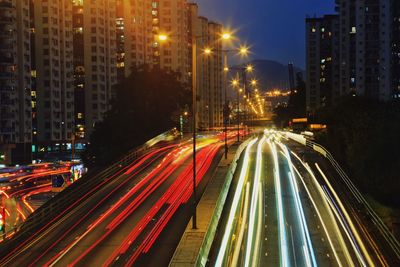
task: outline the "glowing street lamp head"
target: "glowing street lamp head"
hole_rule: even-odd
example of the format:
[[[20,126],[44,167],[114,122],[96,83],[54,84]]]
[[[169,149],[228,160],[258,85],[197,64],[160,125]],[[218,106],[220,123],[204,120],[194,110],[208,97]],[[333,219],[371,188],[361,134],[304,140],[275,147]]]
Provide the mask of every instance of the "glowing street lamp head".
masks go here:
[[[212,51],[210,48],[205,48],[204,50],[204,54],[209,55],[213,52]]]
[[[247,65],[246,67],[246,71],[251,72],[254,70],[253,66],[251,65]]]
[[[242,56],[247,56],[249,52],[249,51],[248,47],[244,46],[241,46],[239,49],[239,54]]]
[[[228,72],[229,70],[229,68],[228,67],[224,67],[223,71],[224,69],[224,72]]]
[[[251,85],[255,86],[256,84],[257,86],[257,80],[253,79],[251,82]]]
[[[160,34],[157,36],[159,41],[163,42],[167,40],[168,38],[169,37],[165,34]]]
[[[240,82],[236,79],[234,79],[233,81],[232,79],[232,84],[233,86],[237,86],[239,83]]]
[[[231,33],[227,32],[223,32],[225,33],[222,33],[222,39],[225,40],[230,40],[232,37]]]

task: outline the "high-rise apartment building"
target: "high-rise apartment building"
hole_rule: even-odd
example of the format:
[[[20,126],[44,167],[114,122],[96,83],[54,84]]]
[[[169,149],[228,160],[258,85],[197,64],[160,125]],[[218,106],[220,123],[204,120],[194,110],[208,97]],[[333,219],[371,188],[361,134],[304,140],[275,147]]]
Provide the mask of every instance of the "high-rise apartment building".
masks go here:
[[[208,40],[209,46],[213,48],[213,51],[208,60],[209,64],[209,85],[210,89],[209,118],[209,123],[210,127],[223,127],[223,62],[221,32],[222,34],[223,29],[221,24],[213,22],[209,22],[208,27]]]
[[[79,122],[75,128],[78,137],[88,139],[96,123],[102,120],[105,112],[109,109],[109,102],[113,94],[113,88],[117,81],[117,71],[116,26],[116,0],[88,1],[74,0],[73,14],[74,34],[74,65],[75,87],[75,102],[80,105],[75,109],[75,119]]]
[[[30,48],[29,1],[7,0],[1,0],[0,3],[0,157],[0,164],[11,163],[11,151],[14,151],[30,149],[30,143],[32,142],[31,93]],[[29,157],[18,159],[25,162]],[[15,155],[24,153],[13,153]]]
[[[388,100],[392,98],[391,79],[391,30],[390,32],[391,23],[390,0],[381,0],[377,1],[356,1],[356,23],[355,27],[356,43],[356,93],[383,100]]]
[[[393,0],[391,8],[392,8],[392,28],[391,33],[392,37],[391,44],[391,64],[392,86],[393,98],[400,99],[400,1]]]
[[[159,67],[166,70],[176,71],[180,73],[182,81],[189,82],[190,62],[188,52],[188,8],[186,0],[172,0],[168,1],[154,0],[150,1],[136,0],[125,0],[123,3],[123,11],[125,58],[125,75],[128,76],[132,68],[145,64],[151,67]],[[169,38],[164,42],[160,42],[158,38],[158,34],[165,34]]]
[[[37,141],[41,144],[51,144],[70,141],[73,135],[74,115],[73,56],[72,13],[72,1],[66,0],[54,1],[36,0],[33,5],[34,26],[35,38],[34,42],[35,64],[33,71],[36,75],[36,91]]]
[[[336,8],[339,16],[332,21],[333,15],[315,19],[307,19],[307,101],[307,106],[309,111],[315,110],[326,103],[333,103],[337,95],[361,95],[385,101],[400,97],[399,91],[400,85],[399,49],[400,45],[399,40],[399,1],[395,0],[336,0]],[[325,94],[327,86],[331,86],[333,95],[329,101],[330,96]],[[327,27],[332,35],[331,38],[326,38],[326,31]],[[333,62],[328,63],[326,58],[330,58]],[[326,56],[332,54],[331,58]],[[339,72],[336,72],[337,67]]]
[[[116,58],[117,76],[117,80],[120,81],[125,77],[125,30],[124,9],[123,10],[124,6],[123,0],[116,0],[116,49],[117,53]]]
[[[306,66],[307,78],[306,103],[307,111],[312,112],[321,107],[330,106],[339,95],[339,31],[339,17],[336,15],[327,15],[321,18],[306,18],[306,55],[307,59]]]
[[[190,41],[196,37],[197,53],[197,80],[197,90],[198,100],[197,105],[198,127],[201,129],[222,126],[222,77],[223,73],[222,54],[222,48],[221,37],[222,25],[208,21],[208,19],[204,17],[198,16],[198,6],[195,4],[189,4],[189,27],[190,25],[189,36]],[[191,49],[189,52],[190,57],[193,55]],[[207,48],[209,53],[204,52]]]
[[[356,16],[355,12],[356,8],[356,0],[336,0],[336,9],[339,13],[339,24],[340,38],[339,42],[340,60],[340,93],[345,94],[356,93],[356,68],[355,63],[356,51],[356,42],[355,38],[356,30]]]
[[[393,5],[396,5],[396,0],[377,0],[371,1],[349,0],[336,0],[337,8],[339,13],[340,21],[340,88],[342,94],[348,94],[363,95],[383,100],[390,100],[393,96],[393,73],[391,73],[393,60],[393,38],[396,38],[392,31],[392,27],[394,23]]]

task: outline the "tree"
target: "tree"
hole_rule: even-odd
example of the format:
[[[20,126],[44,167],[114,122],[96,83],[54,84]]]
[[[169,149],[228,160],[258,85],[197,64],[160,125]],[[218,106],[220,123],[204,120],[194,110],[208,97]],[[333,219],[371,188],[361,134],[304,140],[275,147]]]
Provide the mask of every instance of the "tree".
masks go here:
[[[385,103],[375,100],[362,97],[349,97],[342,98],[335,107],[321,111],[319,115],[325,119],[328,126],[327,132],[321,136],[317,136],[317,141],[328,147],[351,174],[355,182],[362,190],[381,202],[395,206],[400,204],[400,198],[397,196],[400,189],[400,182],[398,179],[398,167],[400,163],[400,140],[397,135],[400,131],[400,104],[393,102]]]
[[[108,165],[117,157],[122,155],[132,148],[141,144],[152,137],[175,126],[178,119],[176,115],[181,110],[190,103],[190,91],[179,81],[179,77],[177,73],[165,71],[157,68],[153,69],[142,67],[141,68],[133,69],[130,75],[116,86],[116,95],[113,100],[111,109],[106,113],[103,121],[96,124],[93,132],[90,138],[90,143],[84,155],[85,164]]]

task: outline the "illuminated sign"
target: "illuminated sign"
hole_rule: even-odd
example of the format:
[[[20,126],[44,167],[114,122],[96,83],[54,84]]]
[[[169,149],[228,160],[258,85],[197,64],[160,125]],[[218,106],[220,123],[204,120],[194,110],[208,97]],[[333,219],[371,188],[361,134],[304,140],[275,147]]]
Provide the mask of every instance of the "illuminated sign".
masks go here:
[[[306,118],[296,118],[292,119],[292,122],[295,123],[307,123],[308,121],[308,119]]]

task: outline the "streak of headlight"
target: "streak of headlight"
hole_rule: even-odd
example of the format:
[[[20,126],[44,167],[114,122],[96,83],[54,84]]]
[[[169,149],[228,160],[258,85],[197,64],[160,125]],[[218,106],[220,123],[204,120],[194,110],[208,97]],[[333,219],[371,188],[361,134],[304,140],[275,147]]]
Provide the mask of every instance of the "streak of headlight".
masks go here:
[[[258,193],[261,187],[260,185],[261,177],[262,158],[263,148],[266,140],[266,136],[264,135],[258,144],[257,149],[256,165],[256,169],[254,179],[252,194],[250,212],[249,221],[249,225],[247,238],[245,260],[244,265],[247,267],[250,265],[250,261],[252,258],[253,252],[255,252],[253,249],[255,221],[256,217],[256,212],[258,204]]]
[[[293,166],[294,169],[297,175],[299,176],[302,183],[305,189],[314,208],[320,221],[326,235],[331,248],[334,254],[336,260],[339,266],[340,267],[342,267],[343,266],[339,258],[335,247],[333,244],[330,236],[326,226],[317,206],[302,176],[295,166]]]
[[[296,205],[296,209],[300,225],[302,229],[302,236],[305,248],[306,253],[305,255],[307,262],[310,262],[310,258],[311,258],[313,266],[317,266],[315,255],[310,236],[302,205],[300,199],[299,191],[297,183],[295,179],[290,155],[288,150],[286,146],[282,145],[281,146],[284,151],[284,155],[287,159],[290,171],[289,174],[289,178],[293,193]]]
[[[336,192],[331,185],[326,176],[320,168],[318,164],[316,162],[315,165],[327,184],[331,192],[332,192],[338,203],[340,208],[349,224],[352,231],[355,236],[357,241],[360,246],[367,261],[369,266],[374,266],[374,264],[367,250],[366,249],[364,244],[349,215],[343,204],[338,196]]]
[[[280,260],[281,266],[285,267],[288,266],[288,250],[284,218],[283,206],[281,188],[281,180],[279,172],[279,166],[277,152],[275,143],[272,144],[269,140],[268,143],[270,145],[273,156],[274,164],[274,176],[276,196],[277,200],[278,220],[279,242],[280,256]]]
[[[339,236],[339,241],[344,252],[347,260],[350,266],[354,266],[354,263],[350,255],[347,247],[343,238],[342,234],[339,229],[336,223],[336,221],[331,209],[330,210],[330,205],[327,201],[324,193],[314,174],[308,165],[303,162],[297,154],[292,151],[291,150],[291,154],[293,154],[299,161],[311,176],[314,184],[318,190],[318,192],[322,198],[324,205],[325,206],[333,224],[334,224],[335,229],[337,236],[338,238]]]
[[[222,266],[225,256],[227,249],[228,242],[231,235],[232,227],[236,212],[242,192],[246,176],[247,176],[249,165],[249,156],[250,150],[255,143],[259,139],[255,138],[255,139],[251,140],[246,148],[244,157],[243,164],[240,174],[239,179],[234,196],[227,223],[227,226],[225,230],[221,244],[216,261],[215,266]]]

